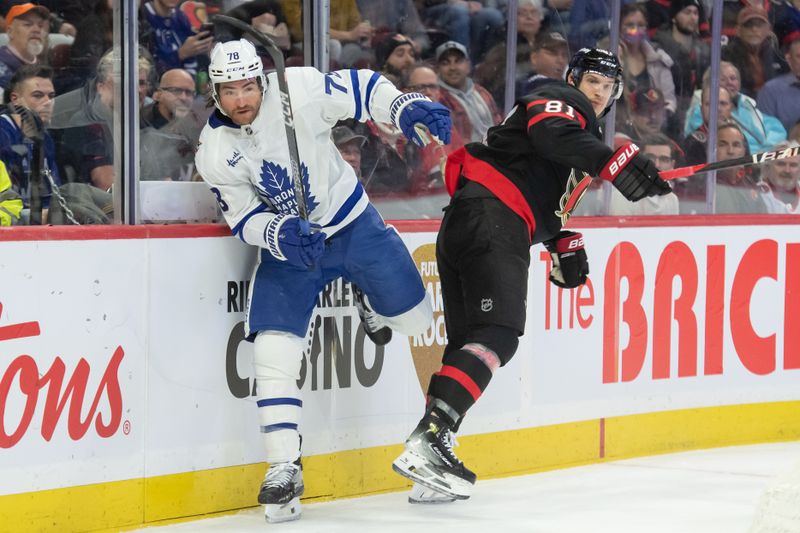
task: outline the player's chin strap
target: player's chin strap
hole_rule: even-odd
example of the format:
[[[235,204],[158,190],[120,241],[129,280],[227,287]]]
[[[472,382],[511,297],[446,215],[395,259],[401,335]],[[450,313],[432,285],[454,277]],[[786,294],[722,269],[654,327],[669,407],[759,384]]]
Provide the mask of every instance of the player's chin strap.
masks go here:
[[[709,163],[698,164],[665,171],[659,172],[659,176],[664,180],[670,180],[690,176],[696,174],[742,166],[757,165],[774,161],[795,157],[800,155],[800,145],[782,149],[762,152],[748,156]]]

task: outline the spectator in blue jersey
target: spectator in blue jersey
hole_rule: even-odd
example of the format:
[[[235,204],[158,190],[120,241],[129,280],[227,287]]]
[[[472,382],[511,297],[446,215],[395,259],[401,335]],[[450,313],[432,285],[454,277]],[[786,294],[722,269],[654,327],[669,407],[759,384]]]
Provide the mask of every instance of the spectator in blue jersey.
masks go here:
[[[161,74],[167,70],[177,68],[182,68],[190,72],[194,76],[198,71],[198,67],[204,67],[207,62],[207,57],[214,43],[212,32],[204,31],[195,34],[187,15],[177,8],[180,0],[153,0],[145,3],[140,11],[140,42],[148,48],[155,60],[157,72]],[[204,65],[200,64],[202,57]]]
[[[49,22],[49,9],[30,3],[13,6],[5,17],[6,27],[9,40],[7,45],[0,48],[0,89],[5,89],[16,70],[24,65],[37,63],[37,57],[44,51]]]
[[[52,190],[48,177],[44,174],[36,177],[30,175],[34,167],[32,160],[34,143],[37,135],[43,134],[44,163],[43,168],[45,172],[49,170],[54,181],[58,185],[60,181],[55,159],[55,146],[52,138],[44,129],[52,117],[55,94],[53,83],[53,72],[50,67],[38,65],[27,65],[19,68],[11,79],[5,95],[5,102],[8,106],[4,113],[0,114],[0,159],[5,165],[11,178],[12,186],[22,198],[25,209],[30,207],[31,192],[30,188],[31,182],[41,182],[40,194],[44,211],[48,208]],[[35,121],[22,119],[26,112],[35,114],[38,118],[38,131],[34,131]]]

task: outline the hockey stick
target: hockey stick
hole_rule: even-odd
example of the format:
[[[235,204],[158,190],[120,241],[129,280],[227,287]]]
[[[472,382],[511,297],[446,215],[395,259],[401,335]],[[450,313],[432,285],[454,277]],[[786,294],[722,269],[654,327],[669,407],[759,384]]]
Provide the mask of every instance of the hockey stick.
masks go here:
[[[710,163],[706,163],[678,168],[676,169],[659,172],[659,176],[664,180],[670,180],[678,178],[690,176],[696,174],[742,166],[746,166],[760,164],[792,157],[800,155],[800,145],[779,150],[761,152],[753,155]]]
[[[238,19],[224,15],[213,15],[212,20],[217,23],[226,24],[250,35],[267,50],[275,66],[282,106],[284,123],[288,142],[291,168],[291,174],[299,217],[305,222],[302,226],[304,234],[309,234],[307,204],[300,169],[298,149],[291,102],[286,75],[284,59],[281,51],[270,37],[256,30],[250,25]]]

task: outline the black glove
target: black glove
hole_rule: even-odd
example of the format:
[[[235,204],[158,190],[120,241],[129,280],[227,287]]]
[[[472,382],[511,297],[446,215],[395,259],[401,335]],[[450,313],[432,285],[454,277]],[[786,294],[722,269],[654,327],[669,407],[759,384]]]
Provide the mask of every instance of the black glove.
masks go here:
[[[612,156],[600,173],[600,177],[611,182],[627,199],[634,202],[648,196],[663,195],[670,193],[671,189],[667,183],[659,177],[658,169],[651,160],[639,152],[639,147],[632,143],[627,143],[619,148]]]
[[[562,231],[554,238],[543,243],[552,257],[552,265],[549,276],[550,281],[557,286],[564,288],[575,288],[585,283],[589,272],[589,266],[587,256],[584,248],[583,237],[581,233],[566,231]]]

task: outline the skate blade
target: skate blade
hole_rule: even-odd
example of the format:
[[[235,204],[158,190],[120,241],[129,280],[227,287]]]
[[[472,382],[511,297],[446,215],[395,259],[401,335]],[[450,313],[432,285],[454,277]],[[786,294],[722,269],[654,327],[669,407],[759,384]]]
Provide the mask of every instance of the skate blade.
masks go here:
[[[272,523],[277,523],[297,520],[301,518],[302,510],[299,497],[295,497],[289,502],[285,504],[265,504],[265,517],[267,522]]]
[[[433,472],[424,466],[424,460],[411,453],[406,451],[392,463],[392,467],[395,472],[405,477],[430,489],[455,499],[465,500],[469,498],[471,494],[472,484],[451,476],[445,478]]]
[[[436,490],[433,490],[420,484],[415,482],[408,497],[408,503],[414,504],[431,505],[429,504],[437,505],[455,502],[457,498],[446,495]]]

